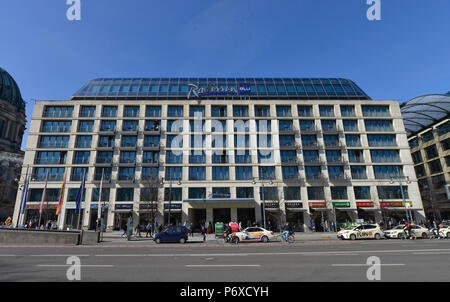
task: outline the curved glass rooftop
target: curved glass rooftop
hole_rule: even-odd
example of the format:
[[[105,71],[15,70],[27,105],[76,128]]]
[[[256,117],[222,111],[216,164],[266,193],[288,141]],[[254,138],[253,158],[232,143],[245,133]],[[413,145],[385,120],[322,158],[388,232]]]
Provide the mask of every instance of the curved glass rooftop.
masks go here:
[[[448,117],[450,110],[450,95],[445,95],[435,94],[433,95],[426,95],[414,98],[401,104],[401,110],[404,121],[404,124],[407,132],[407,136],[410,136],[419,132]]]
[[[76,92],[72,99],[96,98],[100,99],[109,98],[168,98],[197,98],[201,97],[214,98],[234,98],[246,97],[258,99],[272,97],[320,99],[361,99],[368,100],[370,99],[352,80],[337,78],[99,78],[89,82]]]

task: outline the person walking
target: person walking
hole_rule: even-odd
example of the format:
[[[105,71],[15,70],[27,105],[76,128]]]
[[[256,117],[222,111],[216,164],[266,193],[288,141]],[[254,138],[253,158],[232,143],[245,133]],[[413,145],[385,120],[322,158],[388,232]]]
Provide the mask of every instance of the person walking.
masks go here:
[[[138,223],[135,228],[135,236],[143,237],[141,235],[141,225]]]
[[[121,234],[121,238],[126,237],[127,237],[127,223],[124,221],[123,220],[122,227],[123,231],[124,231],[122,235]]]
[[[438,238],[441,239],[442,239],[442,238],[439,231],[440,231],[440,227],[438,223],[434,220],[432,226],[432,230],[436,235],[437,233]]]
[[[207,241],[206,240],[206,236],[207,230],[204,225],[202,225],[201,234],[203,237],[203,242]]]
[[[149,222],[148,221],[146,228],[146,239],[150,233],[150,237],[152,236],[152,232],[151,234],[152,228],[152,224]]]

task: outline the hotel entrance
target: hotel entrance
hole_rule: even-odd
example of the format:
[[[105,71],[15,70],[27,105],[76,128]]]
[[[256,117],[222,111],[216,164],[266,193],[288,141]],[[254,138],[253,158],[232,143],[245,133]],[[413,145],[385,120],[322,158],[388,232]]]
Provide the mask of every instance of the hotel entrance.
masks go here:
[[[231,220],[231,209],[229,208],[216,208],[214,209],[213,210],[213,226],[214,226],[216,222],[223,222],[224,224],[228,224]]]
[[[243,229],[250,226],[255,220],[255,209],[253,208],[238,208],[237,211],[237,220],[238,224],[240,222]]]

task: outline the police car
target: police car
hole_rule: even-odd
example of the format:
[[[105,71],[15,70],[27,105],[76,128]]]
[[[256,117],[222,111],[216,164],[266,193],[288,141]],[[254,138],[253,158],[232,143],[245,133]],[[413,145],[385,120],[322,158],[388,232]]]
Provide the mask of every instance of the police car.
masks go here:
[[[337,234],[337,237],[343,240],[346,239],[354,240],[359,239],[377,239],[377,240],[381,239],[384,235],[384,233],[380,228],[378,224],[361,224],[356,226],[351,229],[339,231]]]
[[[256,241],[267,242],[271,240],[275,240],[276,239],[276,235],[272,232],[260,227],[249,227],[240,232],[233,233],[230,241],[235,244],[242,242]]]

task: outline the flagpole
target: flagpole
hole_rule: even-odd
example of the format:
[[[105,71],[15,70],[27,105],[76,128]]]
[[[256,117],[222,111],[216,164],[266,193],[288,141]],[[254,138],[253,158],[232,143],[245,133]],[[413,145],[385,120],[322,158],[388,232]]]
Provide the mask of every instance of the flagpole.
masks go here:
[[[24,204],[26,197],[26,196],[28,189],[28,178],[29,166],[27,166],[26,174],[24,183],[22,195],[21,202],[19,210],[17,219],[16,228],[20,227],[19,226],[20,218],[22,213],[24,209]]]
[[[43,205],[45,198],[47,186],[48,179],[49,173],[48,169],[46,175],[46,180],[44,188],[42,195],[40,207],[39,214],[38,228],[40,228],[42,215],[42,211]]]
[[[79,190],[79,195],[76,197],[79,197],[77,201],[78,216],[77,229],[80,230],[80,219],[81,213],[80,213],[82,209],[81,210],[81,205],[83,194],[85,179],[86,168],[85,170],[84,168],[83,174],[83,178],[82,183]]]
[[[99,191],[98,206],[98,220],[102,219],[101,218],[102,208],[101,203],[102,187],[104,175],[104,168],[102,168],[102,173],[100,185]],[[101,229],[101,224],[100,227]]]
[[[66,170],[67,172],[66,168],[64,172],[63,181],[61,187],[59,200],[56,212],[57,217],[57,223],[59,226],[60,217],[61,207],[62,209],[63,192],[65,183],[66,175]]]

